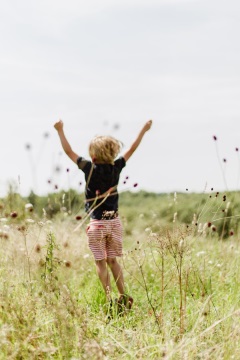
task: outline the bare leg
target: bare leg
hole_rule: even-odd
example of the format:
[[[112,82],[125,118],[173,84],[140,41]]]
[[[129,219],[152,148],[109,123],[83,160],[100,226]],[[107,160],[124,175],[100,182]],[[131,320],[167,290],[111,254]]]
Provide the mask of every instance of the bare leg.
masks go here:
[[[122,295],[123,295],[125,290],[124,283],[123,273],[121,267],[116,258],[107,258],[107,263],[109,266],[111,270],[117,286],[119,294]]]
[[[111,289],[110,282],[110,278],[107,266],[106,260],[104,259],[102,260],[96,260],[96,266],[98,275],[103,287],[106,294],[107,299],[110,300],[111,294],[110,296]]]

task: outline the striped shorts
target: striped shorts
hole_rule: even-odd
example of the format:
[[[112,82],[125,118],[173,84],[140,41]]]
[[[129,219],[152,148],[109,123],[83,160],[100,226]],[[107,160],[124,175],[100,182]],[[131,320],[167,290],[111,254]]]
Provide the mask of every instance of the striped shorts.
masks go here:
[[[118,256],[122,256],[122,239],[123,231],[122,224],[119,217],[109,220],[99,220],[91,219],[89,224],[86,230],[88,238],[88,245],[94,256],[95,260],[102,260],[108,258],[113,258]]]

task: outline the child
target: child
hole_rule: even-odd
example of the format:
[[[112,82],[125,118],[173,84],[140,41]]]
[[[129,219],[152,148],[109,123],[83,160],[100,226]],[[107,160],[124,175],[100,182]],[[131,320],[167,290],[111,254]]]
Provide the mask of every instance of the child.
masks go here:
[[[63,123],[60,119],[54,126],[58,133],[63,149],[68,156],[85,174],[86,188],[85,193],[86,201],[85,209],[90,217],[90,222],[87,228],[88,244],[94,256],[98,275],[104,290],[109,301],[111,301],[111,289],[108,265],[112,273],[119,293],[118,305],[124,307],[131,308],[134,299],[125,293],[125,288],[123,274],[121,267],[116,258],[122,255],[122,237],[123,231],[121,222],[118,213],[118,196],[117,187],[121,171],[130,157],[140,144],[145,133],[151,128],[152,120],[150,120],[143,126],[136,139],[124,155],[116,159],[121,149],[121,142],[110,136],[97,136],[90,142],[89,149],[89,153],[92,161],[89,161],[75,153],[72,149],[65,135],[63,128]]]

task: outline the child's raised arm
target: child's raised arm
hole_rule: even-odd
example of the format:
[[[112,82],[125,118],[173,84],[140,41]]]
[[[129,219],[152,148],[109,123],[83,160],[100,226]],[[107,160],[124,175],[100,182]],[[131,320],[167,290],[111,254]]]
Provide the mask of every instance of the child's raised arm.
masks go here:
[[[151,128],[152,124],[152,120],[148,120],[150,121],[147,121],[141,130],[136,139],[132,144],[128,150],[127,150],[123,156],[126,162],[127,162],[129,158],[130,158],[133,153],[137,148],[141,142],[144,135],[146,131],[147,131]]]
[[[77,163],[77,160],[79,156],[73,151],[67,139],[66,138],[63,128],[63,122],[60,120],[54,124],[54,128],[57,130],[61,143],[62,147],[64,151],[71,160],[75,163]]]

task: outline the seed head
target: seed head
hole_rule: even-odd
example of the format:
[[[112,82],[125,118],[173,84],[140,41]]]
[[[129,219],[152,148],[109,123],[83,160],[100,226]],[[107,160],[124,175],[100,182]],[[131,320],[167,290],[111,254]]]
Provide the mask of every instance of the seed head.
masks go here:
[[[78,215],[74,218],[79,221],[80,220],[83,218],[79,215]]]
[[[60,166],[56,166],[55,168],[55,172],[60,172],[61,170]]]
[[[7,231],[4,231],[0,230],[0,238],[5,239],[7,240],[9,237],[9,235]]]
[[[66,267],[71,267],[71,262],[67,260],[64,260],[64,263]]]
[[[23,233],[27,230],[26,226],[24,225],[22,225],[18,227],[17,230]]]
[[[19,214],[15,211],[14,211],[9,215],[13,218],[16,218],[18,215]]]
[[[213,140],[216,141],[217,141],[217,136],[213,135]]]
[[[134,183],[133,187],[137,187],[138,185],[138,183]]]
[[[35,249],[35,250],[38,254],[41,250],[41,248],[40,244],[36,244]]]
[[[231,236],[235,235],[234,234],[234,231],[231,230],[229,234]]]
[[[25,210],[31,212],[33,211],[33,205],[31,203],[27,203],[26,205],[25,203]]]
[[[31,145],[32,144],[28,143],[25,145],[25,149],[28,151],[32,150],[31,149]]]
[[[227,161],[227,159],[225,158],[223,158],[223,162],[226,163]]]
[[[49,133],[47,132],[46,131],[43,135],[44,138],[48,138],[49,137]]]
[[[237,148],[236,146],[235,151],[238,152],[239,150],[238,146]]]

